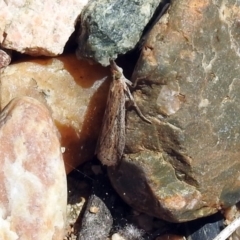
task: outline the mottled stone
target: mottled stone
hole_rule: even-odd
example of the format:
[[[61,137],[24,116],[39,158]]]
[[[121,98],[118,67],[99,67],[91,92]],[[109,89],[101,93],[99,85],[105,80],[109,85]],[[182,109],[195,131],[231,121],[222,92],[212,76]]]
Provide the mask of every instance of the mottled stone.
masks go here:
[[[0,114],[0,163],[1,167],[0,172],[0,239],[16,240],[49,239],[56,240],[63,239],[66,215],[67,193],[66,177],[63,159],[60,149],[60,142],[58,136],[58,132],[51,117],[49,110],[41,103],[33,98],[25,97],[12,100]]]
[[[234,204],[240,200],[240,73],[240,44],[239,37],[240,1],[186,0],[173,1],[168,13],[162,17],[152,30],[144,46],[133,76],[133,81],[139,79],[137,87],[133,94],[136,102],[143,114],[151,120],[153,124],[147,124],[133,111],[127,111],[126,138],[125,154],[120,165],[115,169],[110,169],[109,175],[114,186],[125,201],[138,210],[169,221],[178,222],[186,221],[209,215]]]
[[[66,1],[62,0],[58,1],[38,0],[24,0],[20,1],[16,0],[10,0],[6,1],[0,1],[0,45],[6,48],[15,50],[19,52],[34,55],[41,55],[52,56],[61,54],[66,43],[75,28],[75,24],[84,6],[87,4],[88,0],[74,0]]]
[[[10,100],[15,97],[28,96],[35,98],[48,106],[52,113],[52,116],[58,128],[61,135],[61,143],[67,173],[82,163],[93,158],[96,143],[101,126],[101,119],[103,115],[109,86],[109,81],[108,77],[110,73],[108,69],[102,67],[98,64],[90,65],[85,61],[80,61],[76,59],[75,55],[70,54],[55,58],[33,58],[13,64],[1,70],[0,83],[0,107],[2,108],[7,105]]]
[[[91,58],[105,66],[109,66],[109,59],[116,59],[119,54],[123,54],[135,47],[141,36],[145,27],[148,23],[161,1],[157,0],[136,0],[132,1],[124,0],[106,0],[98,1],[92,0],[83,11],[81,15],[81,32],[78,41],[79,46],[77,52],[78,58]]]
[[[1,68],[5,67],[9,65],[11,61],[11,50],[1,49],[0,47],[0,68]]]

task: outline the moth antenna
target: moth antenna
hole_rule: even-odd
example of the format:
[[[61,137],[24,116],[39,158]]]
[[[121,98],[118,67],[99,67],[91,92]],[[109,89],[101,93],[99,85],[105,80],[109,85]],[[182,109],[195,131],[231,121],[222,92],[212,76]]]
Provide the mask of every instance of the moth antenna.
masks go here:
[[[123,73],[123,69],[118,66],[113,59],[112,61],[111,59],[110,63],[111,69],[121,73],[122,75]]]

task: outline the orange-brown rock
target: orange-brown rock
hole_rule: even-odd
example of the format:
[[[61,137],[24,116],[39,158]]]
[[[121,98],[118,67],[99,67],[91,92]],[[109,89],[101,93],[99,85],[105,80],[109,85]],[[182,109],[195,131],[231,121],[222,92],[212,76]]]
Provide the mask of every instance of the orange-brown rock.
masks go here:
[[[17,240],[30,240],[34,239],[38,240],[47,239],[56,240],[63,239],[66,214],[67,194],[66,177],[63,159],[60,147],[59,135],[48,109],[42,103],[32,98],[25,97],[21,98],[16,98],[9,103],[0,114],[0,196],[0,239]]]
[[[94,156],[95,146],[101,125],[101,121],[104,111],[109,84],[109,80],[107,80],[109,74],[109,70],[98,65],[90,65],[86,62],[77,60],[75,55],[67,55],[56,58],[47,58],[33,59],[16,63],[2,69],[0,79],[1,83],[0,96],[0,104],[2,108],[14,97],[25,96],[29,96],[37,99],[48,106],[52,113],[52,116],[61,134],[61,142],[67,172],[70,172],[73,168],[90,159]]]
[[[147,118],[151,120],[152,124],[145,123],[134,111],[127,111],[126,140],[125,154],[120,165],[109,174],[115,188],[127,202],[138,210],[169,221],[181,222],[203,217],[214,213],[237,203],[240,199],[240,82],[239,78],[240,72],[239,35],[240,1],[201,0],[172,0],[168,12],[153,28],[149,34],[136,67],[133,74],[133,82],[139,80],[136,89],[133,93],[136,103]]]

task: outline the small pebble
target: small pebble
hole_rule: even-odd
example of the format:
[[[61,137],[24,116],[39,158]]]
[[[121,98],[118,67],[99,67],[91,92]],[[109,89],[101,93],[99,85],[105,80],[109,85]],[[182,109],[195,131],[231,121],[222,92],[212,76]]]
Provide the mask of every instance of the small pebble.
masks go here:
[[[99,208],[95,206],[91,206],[93,207],[90,207],[89,211],[92,213],[98,213],[99,212]]]

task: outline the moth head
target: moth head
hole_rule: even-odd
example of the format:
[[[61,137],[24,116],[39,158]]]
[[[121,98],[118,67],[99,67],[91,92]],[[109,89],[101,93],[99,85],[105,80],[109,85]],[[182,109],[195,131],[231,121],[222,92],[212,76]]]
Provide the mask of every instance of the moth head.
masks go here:
[[[115,79],[117,79],[121,78],[123,72],[122,68],[118,67],[114,60],[111,60],[110,62],[111,70]]]

